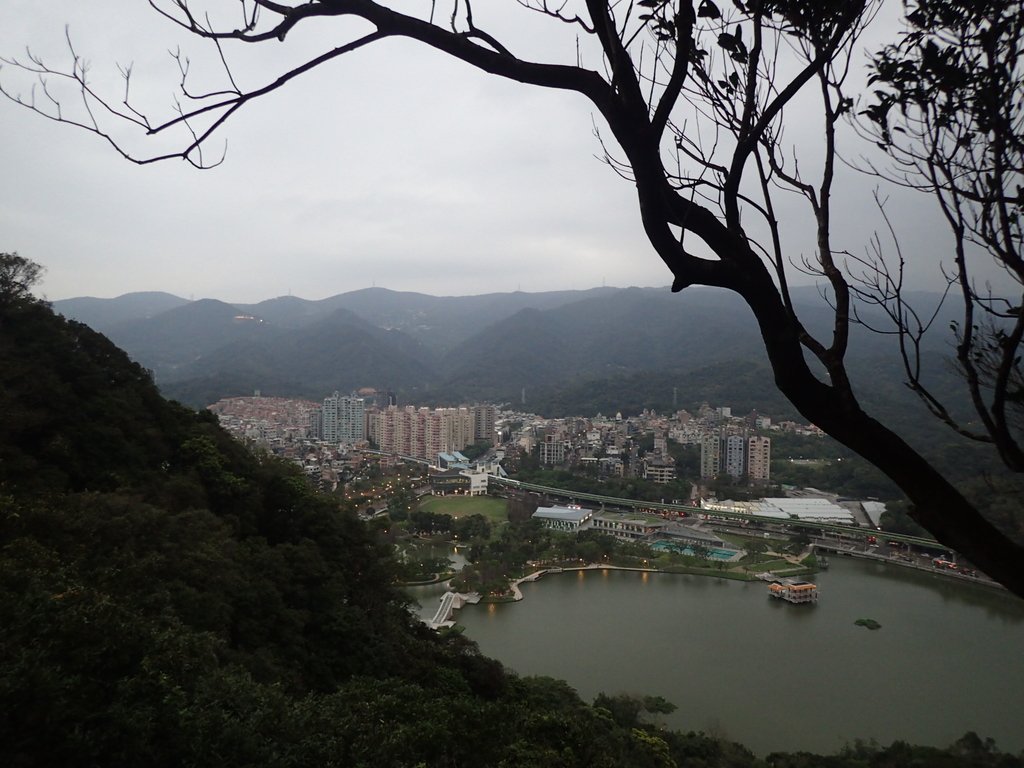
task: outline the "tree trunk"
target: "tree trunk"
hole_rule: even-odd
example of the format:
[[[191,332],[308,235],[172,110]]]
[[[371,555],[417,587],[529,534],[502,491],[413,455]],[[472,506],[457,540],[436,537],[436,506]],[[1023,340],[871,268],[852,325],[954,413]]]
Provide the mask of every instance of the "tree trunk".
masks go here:
[[[851,391],[843,391],[819,381],[807,366],[798,338],[798,328],[786,313],[774,289],[769,294],[762,285],[741,292],[757,318],[778,388],[807,419],[882,471],[900,487],[912,503],[910,515],[939,541],[962,555],[992,578],[1020,597],[1024,598],[1024,548],[995,527],[963,496],[955,486],[900,437],[864,412]]]

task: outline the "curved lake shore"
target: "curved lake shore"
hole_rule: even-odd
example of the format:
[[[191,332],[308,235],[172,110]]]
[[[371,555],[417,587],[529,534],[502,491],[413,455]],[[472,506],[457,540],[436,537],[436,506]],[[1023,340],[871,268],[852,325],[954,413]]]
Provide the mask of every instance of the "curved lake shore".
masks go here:
[[[946,745],[970,729],[995,738],[1003,750],[1024,750],[1019,718],[1024,708],[1024,602],[1003,593],[876,563],[835,558],[831,569],[814,577],[822,589],[817,606],[793,606],[768,600],[764,583],[735,582],[697,576],[593,569],[549,575],[520,587],[527,599],[513,604],[467,606],[457,618],[485,654],[496,657],[520,673],[549,675],[566,679],[588,699],[602,691],[663,695],[680,708],[662,721],[669,727],[710,731],[741,741],[759,753],[780,749],[831,752],[854,738]],[[440,589],[434,587],[411,592],[430,610]],[[866,632],[853,622],[867,614],[883,624],[879,632]]]

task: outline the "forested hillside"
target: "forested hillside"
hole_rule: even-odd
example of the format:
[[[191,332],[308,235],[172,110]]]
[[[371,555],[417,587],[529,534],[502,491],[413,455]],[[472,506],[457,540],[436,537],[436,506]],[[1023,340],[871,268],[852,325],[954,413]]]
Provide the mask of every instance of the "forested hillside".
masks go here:
[[[610,722],[608,715],[581,702],[563,683],[513,678],[457,634],[441,640],[413,620],[393,582],[390,555],[354,515],[311,491],[300,474],[277,461],[256,459],[222,432],[209,417],[163,401],[147,374],[104,338],[81,325],[57,318],[43,305],[25,298],[0,305],[0,505],[0,620],[4,628],[0,649],[0,760],[6,765],[428,765],[599,765],[663,765],[664,742]]]
[[[162,400],[148,374],[102,336],[79,324],[63,320],[26,294],[0,296],[0,660],[0,763],[6,766],[588,766],[766,766],[739,745],[701,735],[668,733],[644,722],[644,712],[664,704],[625,696],[602,696],[592,707],[558,680],[517,678],[456,633],[439,638],[413,620],[395,587],[390,553],[356,517],[330,497],[317,495],[291,467],[251,455],[222,432],[210,417]],[[860,747],[829,760],[828,765],[1022,765],[973,736],[944,751],[896,745],[890,748]],[[773,766],[819,765],[807,755],[774,755]]]

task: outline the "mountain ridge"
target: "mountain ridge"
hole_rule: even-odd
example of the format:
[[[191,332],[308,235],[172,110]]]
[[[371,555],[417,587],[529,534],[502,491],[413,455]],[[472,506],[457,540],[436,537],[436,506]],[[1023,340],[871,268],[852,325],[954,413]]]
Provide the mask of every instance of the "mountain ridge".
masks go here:
[[[107,301],[128,303],[138,317],[106,328],[105,333],[153,373],[164,392],[199,408],[222,397],[253,392],[319,398],[334,390],[370,386],[396,391],[403,400],[441,404],[470,399],[517,402],[526,388],[542,402],[563,398],[588,382],[615,381],[647,371],[680,374],[732,361],[768,365],[758,330],[747,307],[731,293],[694,287],[679,297],[664,289],[630,287],[538,293],[497,293],[447,298],[380,288],[362,289],[314,301],[286,295],[254,304],[231,304],[214,299],[186,302],[154,315],[145,305],[143,293]],[[853,367],[887,358],[899,361],[891,338],[852,327],[849,358]],[[806,327],[822,339],[831,335],[833,316],[814,288],[799,288],[792,292]],[[82,305],[75,300],[54,303],[54,309],[70,316]],[[161,302],[174,302],[170,294],[152,294]],[[86,306],[95,314],[95,301]]]

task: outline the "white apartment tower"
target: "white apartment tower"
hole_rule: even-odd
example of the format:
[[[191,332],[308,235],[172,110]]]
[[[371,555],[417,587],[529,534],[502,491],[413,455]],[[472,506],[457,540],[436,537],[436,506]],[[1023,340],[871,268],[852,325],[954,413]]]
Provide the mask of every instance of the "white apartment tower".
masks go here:
[[[352,443],[361,441],[366,438],[365,411],[365,400],[359,397],[351,396],[338,398],[338,430],[339,442]]]
[[[341,396],[336,390],[333,395],[324,399],[320,419],[320,431],[322,439],[326,442],[335,443],[351,443],[363,440],[366,436],[365,421],[365,401],[361,398],[353,396]]]
[[[740,478],[745,474],[746,440],[741,435],[731,435],[723,439],[722,460],[722,469],[725,473],[734,478]]]

